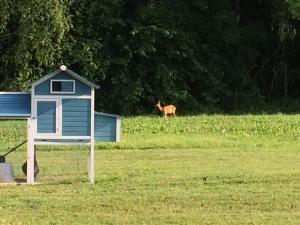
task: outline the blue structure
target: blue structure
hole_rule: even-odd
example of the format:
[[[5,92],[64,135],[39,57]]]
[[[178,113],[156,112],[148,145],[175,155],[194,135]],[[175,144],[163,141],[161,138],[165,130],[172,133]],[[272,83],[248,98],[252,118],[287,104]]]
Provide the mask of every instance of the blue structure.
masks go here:
[[[120,142],[121,117],[117,115],[109,114],[105,113],[95,112],[95,129],[94,136],[96,141],[100,141],[104,142],[108,141],[109,142]]]
[[[32,84],[31,93],[0,93],[0,117],[5,118],[28,118],[28,151],[27,174],[27,183],[34,183],[33,171],[34,161],[34,150],[36,145],[51,144],[86,144],[90,146],[89,169],[89,174],[90,182],[94,184],[94,145],[95,141],[107,141],[120,142],[120,137],[121,117],[116,115],[94,112],[95,90],[100,87],[92,83],[65,67],[61,65],[60,69],[48,74]]]
[[[38,144],[47,144],[74,143],[78,142],[82,143],[87,142],[87,143],[92,142],[94,130],[94,93],[98,86],[88,81],[72,71],[62,66],[61,69],[47,75],[32,84],[31,106],[34,132],[34,142]]]
[[[13,92],[0,92],[0,117],[3,118],[23,118],[30,117],[31,115],[31,96],[29,93]]]

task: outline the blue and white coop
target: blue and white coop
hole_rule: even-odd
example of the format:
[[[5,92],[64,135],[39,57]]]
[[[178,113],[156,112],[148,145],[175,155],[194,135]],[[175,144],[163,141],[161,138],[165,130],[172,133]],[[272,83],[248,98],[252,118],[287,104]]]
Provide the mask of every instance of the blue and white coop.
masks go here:
[[[31,86],[31,93],[15,92],[0,92],[0,118],[19,119],[23,118],[28,120],[27,161],[27,183],[34,183],[34,162],[35,146],[40,145],[85,144],[90,146],[89,151],[89,181],[94,184],[94,145],[95,141],[101,141],[120,142],[121,122],[121,117],[117,115],[95,112],[95,90],[100,87],[92,83],[69,69],[63,65],[57,70],[49,74],[34,82]]]

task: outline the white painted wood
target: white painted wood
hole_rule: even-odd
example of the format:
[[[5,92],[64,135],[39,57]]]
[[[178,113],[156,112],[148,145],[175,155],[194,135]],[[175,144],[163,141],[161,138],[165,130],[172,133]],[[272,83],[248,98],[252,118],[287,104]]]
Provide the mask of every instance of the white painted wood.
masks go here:
[[[47,99],[91,99],[92,97],[87,95],[77,96],[66,96],[54,95],[48,96],[50,95],[35,95],[35,98],[42,100]]]
[[[89,176],[89,182],[92,184],[94,184],[95,177],[94,168],[94,144],[91,143],[89,147],[90,147],[89,152],[89,174],[88,172]]]
[[[93,87],[97,89],[99,88],[99,86],[94,84],[91,82],[87,80],[71,70],[67,69],[63,72],[65,72],[73,77],[78,80],[82,82],[91,87]],[[59,69],[51,73],[46,75],[40,79],[31,84],[34,86],[36,86],[60,73],[63,70]]]
[[[48,95],[35,95],[35,86],[40,84],[50,79],[61,72],[62,70],[57,70],[45,76],[32,84],[31,107],[31,115],[32,117],[28,119],[28,140],[27,163],[27,183],[34,183],[34,146],[37,145],[89,145],[89,163],[88,168],[89,176],[89,180],[92,185],[95,181],[95,172],[94,157],[95,159],[94,146],[95,141],[94,138],[94,129],[95,118],[94,120],[95,112],[95,89],[99,89],[99,86],[92,83],[70,70],[66,68],[65,72],[73,77],[91,87],[91,96],[86,95],[78,96],[68,96],[56,95],[54,94],[50,96]],[[91,99],[91,136],[62,136],[62,99]],[[36,107],[38,101],[48,101],[56,101],[56,106],[57,128],[59,128],[55,135],[51,134],[37,134],[37,128],[36,123],[37,117],[37,105]],[[73,86],[73,90],[75,93],[75,86]],[[64,94],[63,92],[59,92],[59,94]]]
[[[10,119],[9,120],[13,119],[24,120],[22,119],[27,119],[32,115],[27,115],[17,116],[19,115],[15,116],[10,116],[12,115],[6,116],[1,116],[3,115],[0,116],[1,120],[6,120]]]
[[[91,137],[91,141],[93,140],[94,142],[94,132],[95,118],[94,120],[95,114],[95,90],[96,89],[92,88],[91,93],[91,98],[92,96],[91,103],[91,124],[90,128],[91,126],[91,131],[90,135]]]
[[[95,110],[95,114],[98,115],[106,116],[110,117],[123,118],[122,116],[114,114],[100,112],[96,112]]]
[[[34,129],[34,138],[36,138],[41,136],[53,137],[51,138],[61,136],[61,133],[62,127],[60,127],[60,122],[62,119],[62,112],[61,108],[62,108],[60,105],[62,100],[60,99],[51,98],[43,99],[37,98],[35,95],[34,100],[34,105],[35,105],[33,109]],[[56,102],[56,132],[54,133],[38,133],[37,130],[37,103],[40,101],[47,101]]]
[[[116,118],[116,142],[120,142],[121,140],[121,118],[117,117],[119,118]]]
[[[59,100],[55,100],[56,104],[56,135],[60,136],[58,135],[60,135],[60,130],[61,130],[59,126],[60,114],[60,104]]]
[[[0,94],[18,94],[16,95],[25,94],[30,94],[27,92],[0,92]]]
[[[36,106],[35,101],[35,88],[32,84],[31,89],[31,123],[33,136],[32,139],[34,139],[34,135],[36,128],[36,118],[37,114],[36,116],[35,104]]]
[[[28,119],[29,128],[28,131],[28,137],[27,161],[27,183],[30,184],[34,184],[34,160],[35,148],[34,141],[35,131],[37,127],[36,122],[36,115],[37,117],[36,108],[35,93],[35,89],[34,85],[32,85],[31,92],[31,118]]]
[[[62,99],[58,99],[57,101],[58,105],[58,110],[57,114],[58,116],[57,120],[58,124],[58,136],[62,136],[62,129],[63,125],[62,124],[63,112]]]
[[[58,79],[57,79],[51,79],[50,84],[50,93],[53,94],[75,94],[75,80]],[[53,82],[72,82],[73,90],[74,91],[69,92],[57,91],[53,91]]]
[[[66,71],[67,73],[80,81],[93,88],[99,89],[101,87],[98,85],[96,85],[82,77],[73,71],[68,69]]]
[[[27,141],[27,183],[29,184],[33,184],[34,182],[34,146],[32,126],[33,123],[31,118],[30,117],[27,121],[27,130],[28,134]]]
[[[36,135],[35,138],[36,139],[54,140],[89,140],[90,142],[91,137],[89,136],[56,136],[52,137],[48,135],[44,135],[40,134],[42,135]]]
[[[47,140],[45,141],[37,140],[33,143],[35,143],[35,145],[90,145],[90,142],[88,141],[75,140],[69,141],[61,141]]]
[[[75,80],[61,79],[51,79],[51,81],[69,81],[67,82],[71,81],[69,82],[75,82]]]
[[[95,144],[94,135],[94,123],[95,125],[94,119],[95,113],[94,115],[95,109],[95,88],[92,88],[91,93],[92,98],[91,101],[91,123],[90,143],[89,160],[89,179],[90,183],[94,184],[95,175],[94,172],[94,142]]]
[[[56,70],[44,76],[38,80],[32,83],[32,86],[36,86],[49,79],[61,72],[60,68],[59,70]]]

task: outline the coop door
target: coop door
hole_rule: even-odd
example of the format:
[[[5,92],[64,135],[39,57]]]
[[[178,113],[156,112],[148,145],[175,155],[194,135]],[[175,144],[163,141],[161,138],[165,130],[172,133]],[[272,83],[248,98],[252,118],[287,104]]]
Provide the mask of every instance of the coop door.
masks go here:
[[[58,113],[57,106],[58,102],[54,100],[44,101],[38,100],[36,103],[36,117],[37,121],[36,126],[36,132],[39,134],[54,134],[52,135],[58,134],[59,131],[58,126]]]

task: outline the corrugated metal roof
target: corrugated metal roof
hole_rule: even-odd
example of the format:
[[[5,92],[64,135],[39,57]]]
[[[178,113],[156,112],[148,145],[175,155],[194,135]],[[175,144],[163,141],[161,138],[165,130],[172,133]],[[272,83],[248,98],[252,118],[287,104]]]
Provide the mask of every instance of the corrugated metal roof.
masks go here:
[[[30,117],[31,115],[31,94],[22,92],[0,92],[0,117],[3,118],[23,118]]]

